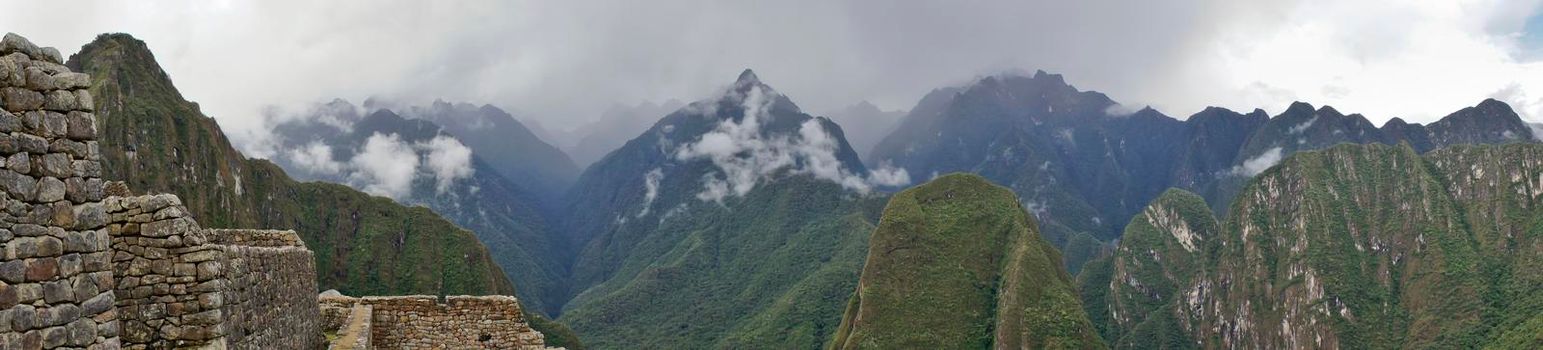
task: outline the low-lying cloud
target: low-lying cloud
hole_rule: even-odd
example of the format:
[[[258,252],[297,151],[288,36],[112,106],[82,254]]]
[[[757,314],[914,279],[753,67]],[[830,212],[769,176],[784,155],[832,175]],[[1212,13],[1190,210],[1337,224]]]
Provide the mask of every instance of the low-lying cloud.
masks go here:
[[[1251,177],[1263,172],[1281,161],[1284,155],[1283,147],[1274,147],[1255,157],[1246,160],[1241,164],[1232,168],[1229,173],[1233,175]]]
[[[752,86],[745,95],[730,94],[724,98],[739,99],[745,115],[737,121],[728,117],[717,125],[715,129],[703,135],[698,141],[681,146],[673,155],[677,160],[686,161],[702,159],[710,160],[718,170],[703,176],[703,190],[696,195],[699,200],[719,202],[730,196],[742,196],[754,189],[757,185],[782,171],[787,171],[793,174],[807,174],[819,179],[831,181],[860,194],[867,194],[876,186],[895,186],[909,182],[909,177],[903,169],[881,169],[872,173],[879,175],[865,177],[846,167],[837,156],[839,142],[824,128],[819,119],[812,119],[801,124],[796,135],[765,135],[761,128],[779,94],[761,86]],[[703,106],[701,112],[716,111]],[[713,103],[700,103],[695,105],[708,105]]]
[[[335,179],[367,193],[399,199],[406,199],[411,196],[414,182],[420,179],[433,180],[436,192],[443,195],[456,181],[471,177],[474,173],[472,165],[472,151],[455,138],[441,135],[424,142],[407,142],[396,134],[375,133],[368,137],[361,146],[351,152],[351,158],[336,159],[333,147],[317,141],[279,154],[293,166],[304,173],[325,179]]]

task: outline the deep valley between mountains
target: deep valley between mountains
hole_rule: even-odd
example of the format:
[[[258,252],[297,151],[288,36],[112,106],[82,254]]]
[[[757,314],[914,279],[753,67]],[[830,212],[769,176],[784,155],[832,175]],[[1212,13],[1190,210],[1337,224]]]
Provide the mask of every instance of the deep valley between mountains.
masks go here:
[[[1121,114],[1114,98],[1067,84],[1065,77],[1045,72],[993,75],[933,90],[906,112],[885,112],[867,103],[835,116],[812,115],[749,69],[704,99],[614,112],[618,125],[637,127],[618,140],[614,130],[595,131],[608,143],[558,146],[500,107],[449,101],[420,105],[382,99],[319,103],[274,122],[275,152],[260,159],[239,152],[219,125],[179,91],[145,42],[126,34],[103,34],[53,68],[88,74],[101,180],[120,181],[136,194],[174,193],[191,218],[208,227],[259,227],[293,231],[314,255],[315,291],[336,290],[338,311],[379,300],[344,296],[515,295],[518,316],[550,346],[574,349],[942,349],[948,348],[1163,349],[1455,348],[1538,349],[1543,344],[1543,145],[1511,105],[1488,98],[1424,126],[1395,118],[1378,127],[1363,116],[1297,101],[1278,115],[1211,107],[1180,120],[1149,108]],[[0,60],[0,129],[32,129],[25,85],[35,74],[8,35]],[[10,333],[21,308],[7,278],[0,281],[0,329]],[[11,261],[19,243],[7,222],[0,245]],[[9,135],[0,134],[0,153],[24,155]],[[41,163],[10,156],[6,169]]]

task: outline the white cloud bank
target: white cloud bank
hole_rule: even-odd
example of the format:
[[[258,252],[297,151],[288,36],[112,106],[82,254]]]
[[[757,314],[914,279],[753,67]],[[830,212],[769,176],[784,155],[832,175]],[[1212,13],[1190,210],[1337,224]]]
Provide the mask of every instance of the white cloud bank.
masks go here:
[[[370,136],[350,159],[336,160],[332,148],[320,142],[313,142],[303,147],[291,150],[285,154],[293,164],[316,175],[331,176],[340,176],[344,182],[367,193],[399,199],[408,198],[411,194],[413,182],[421,177],[434,180],[436,193],[444,194],[455,181],[468,178],[474,173],[471,163],[472,151],[456,139],[442,135],[424,142],[412,143],[402,141],[398,135],[377,133]]]
[[[902,169],[881,169],[874,171],[866,178],[847,169],[837,156],[839,142],[827,132],[818,119],[812,119],[802,123],[796,135],[763,135],[762,124],[769,115],[771,106],[780,95],[760,86],[752,86],[743,97],[733,93],[724,98],[739,99],[745,115],[737,122],[732,118],[723,119],[714,130],[703,135],[698,141],[681,146],[674,155],[677,160],[686,161],[708,158],[719,171],[706,174],[703,179],[703,190],[695,196],[702,201],[722,202],[725,197],[745,195],[761,182],[785,170],[793,174],[805,174],[839,184],[845,188],[863,194],[870,192],[874,186],[896,186],[909,183],[909,175]]]

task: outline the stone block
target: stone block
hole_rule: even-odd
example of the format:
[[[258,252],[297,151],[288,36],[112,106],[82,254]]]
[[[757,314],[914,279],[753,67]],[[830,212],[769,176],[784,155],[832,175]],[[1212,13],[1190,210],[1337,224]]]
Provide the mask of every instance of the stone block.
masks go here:
[[[23,69],[23,74],[26,80],[24,87],[30,90],[37,91],[46,91],[59,89],[56,79],[52,75],[47,72],[40,66],[32,66]]]
[[[35,135],[20,133],[12,133],[12,136],[17,140],[20,150],[34,154],[43,154],[47,152],[49,145],[46,139]]]
[[[88,315],[93,315],[102,313],[107,311],[114,306],[114,296],[111,290],[107,291],[104,291],[82,302],[83,312]]]
[[[21,118],[12,113],[3,109],[0,109],[0,132],[7,133],[15,131],[21,131],[23,127],[21,122]]]
[[[58,258],[59,266],[59,275],[62,277],[73,277],[79,274],[83,271],[83,265],[81,255],[77,253],[72,253],[61,256]]]
[[[14,306],[10,309],[11,317],[11,329],[15,332],[24,332],[36,328],[38,323],[36,309],[30,305],[23,304]]]
[[[57,178],[51,177],[43,177],[38,182],[36,187],[38,193],[34,196],[36,201],[41,202],[53,202],[65,199],[65,191],[66,193],[65,183]]]
[[[95,139],[97,131],[96,126],[96,119],[94,115],[90,113],[76,111],[68,113],[68,129],[67,136],[71,139],[84,141]]]
[[[40,258],[36,259],[28,259],[25,274],[27,281],[47,281],[52,279],[57,276],[58,270],[58,266],[55,258]]]
[[[65,89],[69,90],[80,89],[86,89],[91,87],[91,79],[89,75],[83,73],[69,72],[63,72],[53,76],[59,89]]]
[[[27,174],[31,173],[31,161],[29,153],[23,152],[15,153],[7,157],[6,162],[9,169],[21,174]]]
[[[93,96],[90,94],[89,90],[83,89],[74,91],[79,109],[83,111],[94,111],[95,109]]]
[[[73,302],[74,298],[73,289],[69,280],[58,280],[49,282],[42,283],[43,289],[44,301],[50,304],[54,304],[62,302]]]
[[[0,310],[7,310],[20,303],[18,294],[16,289],[7,283],[0,283]]]
[[[41,175],[63,178],[74,176],[75,174],[71,158],[67,154],[61,153],[51,153],[40,156],[38,161],[39,169]]]
[[[38,92],[17,87],[0,88],[0,101],[4,102],[4,108],[9,111],[16,113],[40,109],[43,105],[45,101],[43,94]]]
[[[16,259],[11,259],[1,262],[0,263],[0,281],[13,284],[23,282],[25,279],[25,264],[24,260]]]
[[[54,90],[46,93],[45,98],[44,109],[51,111],[62,112],[77,110],[79,109],[77,98],[73,92],[65,90]]]

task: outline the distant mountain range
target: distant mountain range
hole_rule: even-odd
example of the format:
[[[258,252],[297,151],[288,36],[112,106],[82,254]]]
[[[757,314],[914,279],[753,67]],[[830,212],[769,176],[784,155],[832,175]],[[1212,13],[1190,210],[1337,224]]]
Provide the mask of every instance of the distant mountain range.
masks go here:
[[[1148,108],[1125,114],[1123,106],[1101,93],[1076,89],[1059,76],[1041,71],[1032,76],[1008,75],[985,77],[962,89],[938,89],[923,98],[891,135],[880,142],[868,159],[870,164],[890,163],[922,178],[953,172],[977,173],[1016,192],[1027,207],[1040,218],[1047,238],[1066,251],[1067,266],[1075,271],[1085,259],[1097,254],[1098,242],[1118,238],[1123,224],[1168,188],[1175,187],[1198,193],[1220,211],[1252,176],[1296,152],[1324,148],[1342,143],[1408,143],[1420,152],[1455,144],[1535,142],[1529,126],[1505,104],[1491,99],[1452,114],[1426,127],[1393,119],[1380,129],[1358,114],[1344,115],[1332,108],[1295,103],[1280,115],[1269,117],[1259,109],[1247,114],[1211,107],[1182,121]]]

